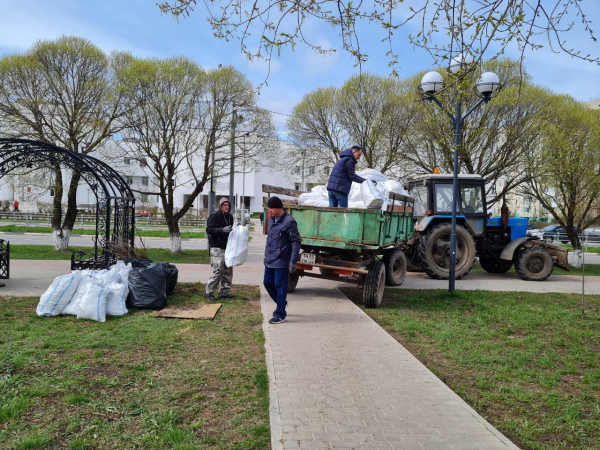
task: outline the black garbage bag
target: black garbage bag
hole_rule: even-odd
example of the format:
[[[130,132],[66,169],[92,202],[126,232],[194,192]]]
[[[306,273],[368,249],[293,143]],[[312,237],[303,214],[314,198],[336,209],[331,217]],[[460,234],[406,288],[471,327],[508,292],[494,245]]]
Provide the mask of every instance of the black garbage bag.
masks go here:
[[[131,307],[141,309],[153,309],[158,310],[166,307],[166,278],[160,264],[153,263],[145,267],[133,268],[129,274],[129,294],[126,303],[127,307]]]
[[[153,263],[153,261],[149,259],[145,258],[128,258],[124,260],[125,264],[127,264],[131,263],[131,264],[133,268],[137,268],[146,267]]]
[[[175,289],[177,283],[178,277],[178,270],[174,264],[168,263],[157,263],[161,265],[164,274],[166,278],[166,295],[171,295]]]

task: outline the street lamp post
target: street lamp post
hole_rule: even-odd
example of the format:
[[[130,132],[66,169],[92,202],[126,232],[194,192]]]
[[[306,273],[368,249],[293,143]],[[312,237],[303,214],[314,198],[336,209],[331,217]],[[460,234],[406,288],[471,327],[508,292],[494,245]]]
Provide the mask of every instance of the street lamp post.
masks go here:
[[[455,115],[449,112],[442,104],[436,96],[444,86],[442,75],[438,72],[432,71],[424,75],[419,86],[419,90],[424,99],[435,104],[450,118],[454,135],[453,176],[453,188],[450,248],[449,292],[454,292],[455,288],[456,246],[456,219],[458,204],[458,154],[460,142],[460,132],[464,125],[465,119],[470,115],[483,103],[489,102],[499,90],[502,86],[497,75],[491,72],[486,72],[481,75],[477,83],[477,89],[480,100],[462,117],[462,99],[460,96],[457,102]],[[462,58],[454,58],[456,64],[450,65],[450,71],[455,73],[459,71],[463,62]]]

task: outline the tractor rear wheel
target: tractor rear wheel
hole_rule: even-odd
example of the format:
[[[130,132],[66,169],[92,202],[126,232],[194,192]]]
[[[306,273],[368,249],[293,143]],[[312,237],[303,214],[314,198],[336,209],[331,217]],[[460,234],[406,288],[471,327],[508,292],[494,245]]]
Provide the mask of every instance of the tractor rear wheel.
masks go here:
[[[491,256],[487,255],[485,256],[480,256],[479,261],[481,266],[486,272],[491,273],[495,273],[500,274],[508,272],[511,268],[513,264],[513,261],[500,260],[498,261]]]
[[[450,267],[450,249],[451,227],[451,223],[441,223],[432,227],[421,239],[419,247],[420,257],[422,267],[429,277],[436,279],[448,279]],[[460,279],[467,275],[474,265],[476,252],[474,239],[470,233],[462,226],[456,225],[456,254],[455,279]]]
[[[547,251],[546,249],[539,247],[530,247],[521,251],[517,258],[515,265],[515,269],[518,275],[524,280],[539,281],[545,280],[552,274],[554,267],[554,262],[551,255]]]
[[[373,262],[369,267],[364,284],[363,295],[363,301],[366,308],[376,308],[380,306],[385,288],[386,272],[384,263],[378,260]]]

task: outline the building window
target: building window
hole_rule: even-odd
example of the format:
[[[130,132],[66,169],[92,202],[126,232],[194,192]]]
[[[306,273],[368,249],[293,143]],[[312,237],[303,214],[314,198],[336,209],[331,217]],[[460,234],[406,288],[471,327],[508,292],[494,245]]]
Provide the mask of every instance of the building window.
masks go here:
[[[293,171],[295,175],[296,174],[300,174],[301,170],[300,166],[295,166]]]
[[[55,191],[52,187],[50,190],[50,196],[53,197],[55,196]]]
[[[142,185],[144,186],[148,186],[149,182],[149,178],[147,177],[142,177]]]
[[[314,175],[315,173],[315,167],[310,167],[308,173],[310,175]]]
[[[133,178],[131,177],[127,177],[127,183],[128,185],[132,185],[133,183]]]
[[[295,183],[295,190],[301,190],[301,183]]]
[[[140,167],[144,167],[146,166],[146,162],[144,160],[140,160],[139,163]]]
[[[143,203],[147,203],[148,201],[148,194],[141,194],[141,202]]]
[[[126,165],[130,165],[131,163],[131,158],[127,157],[125,157],[124,160],[124,164]]]
[[[326,175],[330,172],[330,170],[326,165],[323,169],[323,174]]]

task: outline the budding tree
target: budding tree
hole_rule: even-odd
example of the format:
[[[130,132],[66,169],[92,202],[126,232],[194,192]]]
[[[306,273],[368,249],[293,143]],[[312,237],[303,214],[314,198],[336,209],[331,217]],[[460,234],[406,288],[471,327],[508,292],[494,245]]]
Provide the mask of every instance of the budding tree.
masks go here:
[[[12,54],[0,58],[0,132],[3,137],[29,138],[56,145],[78,153],[89,153],[94,151],[119,129],[117,121],[122,115],[125,94],[119,81],[119,76],[131,59],[128,54],[114,53],[108,56],[90,42],[81,38],[64,36],[52,41],[39,41],[28,51],[22,54]],[[76,172],[71,173],[66,192],[61,168],[57,166],[54,170],[54,198],[52,222],[55,250],[67,250],[69,243],[69,237],[74,225],[77,212],[76,195],[81,175]],[[63,221],[62,194],[66,194],[67,206]]]

